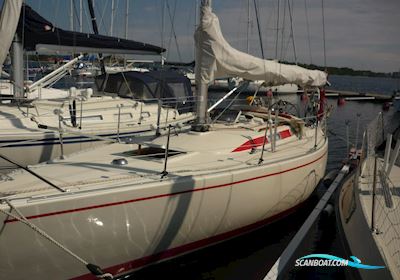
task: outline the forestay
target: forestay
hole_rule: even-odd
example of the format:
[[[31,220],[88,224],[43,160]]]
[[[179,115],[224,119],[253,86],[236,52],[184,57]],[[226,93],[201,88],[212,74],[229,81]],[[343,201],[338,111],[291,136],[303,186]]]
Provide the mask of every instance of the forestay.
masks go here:
[[[324,86],[327,81],[327,73],[317,70],[310,70],[294,65],[286,65],[270,60],[264,60],[239,51],[233,48],[225,39],[221,31],[218,18],[212,11],[210,6],[202,6],[201,10],[202,14],[202,18],[201,23],[195,33],[196,49],[196,84],[202,83],[207,84],[218,78],[238,76],[250,80],[263,80],[269,85],[279,85],[289,83],[296,84],[302,86]]]

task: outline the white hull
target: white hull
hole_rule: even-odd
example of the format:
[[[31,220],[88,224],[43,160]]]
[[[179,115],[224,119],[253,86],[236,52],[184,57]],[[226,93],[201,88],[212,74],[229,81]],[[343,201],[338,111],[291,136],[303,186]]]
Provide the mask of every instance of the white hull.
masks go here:
[[[89,158],[89,153],[81,153],[64,161],[38,166],[35,170],[63,187],[71,190],[66,193],[56,192],[43,183],[21,174],[13,175],[20,188],[41,187],[42,194],[8,193],[14,205],[33,223],[43,229],[69,249],[84,259],[96,264],[115,275],[123,274],[142,266],[210,245],[258,227],[289,211],[307,199],[324,174],[327,160],[327,140],[320,136],[317,149],[312,149],[314,142],[312,138],[313,130],[301,140],[297,140],[295,135],[282,140],[274,154],[266,152],[264,164],[257,165],[259,154],[253,154],[246,151],[221,151],[213,154],[213,146],[219,144],[208,141],[214,137],[212,133],[197,136],[190,134],[176,137],[177,145],[187,140],[193,145],[200,139],[204,146],[199,153],[182,155],[182,160],[172,157],[169,169],[170,175],[161,180],[159,174],[163,162],[139,161],[119,168],[108,165],[112,158],[127,149],[126,145],[113,144],[96,149],[94,153],[102,155],[101,162],[94,162]],[[8,279],[41,279],[45,277],[53,279],[93,279],[84,266],[20,222],[8,219],[0,212],[0,221],[4,221],[0,234],[0,273]],[[210,160],[211,155],[225,157],[226,152],[229,157],[223,162]],[[243,139],[239,131],[226,142]],[[0,193],[6,194],[7,184],[0,185]],[[201,163],[206,157],[209,162],[205,167]],[[189,166],[196,167],[199,171],[191,171]],[[4,204],[0,205],[4,210],[9,208]],[[71,180],[80,184],[75,186]],[[59,167],[64,162],[65,168]],[[10,186],[9,191],[16,190]],[[24,261],[23,269],[20,261]]]

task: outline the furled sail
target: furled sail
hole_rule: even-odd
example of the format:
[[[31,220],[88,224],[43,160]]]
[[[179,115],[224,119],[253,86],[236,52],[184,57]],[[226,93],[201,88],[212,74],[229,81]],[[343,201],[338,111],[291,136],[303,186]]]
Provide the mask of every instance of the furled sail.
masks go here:
[[[279,85],[289,83],[293,83],[302,86],[324,86],[327,81],[327,74],[321,71],[315,70],[310,70],[294,65],[286,65],[270,60],[264,60],[244,53],[233,48],[224,38],[221,31],[218,18],[212,11],[210,6],[205,5],[201,7],[202,19],[200,24],[195,33],[196,49],[196,84],[204,83],[207,84],[218,78],[238,76],[250,80],[263,80],[269,85]]]
[[[98,52],[111,53],[138,54],[143,54],[154,55],[159,54],[165,51],[163,48],[149,44],[135,41],[101,35],[89,34],[64,30],[56,27],[37,13],[28,5],[24,5],[24,18],[21,17],[18,27],[18,32],[24,35],[24,48],[28,51],[36,51],[42,53],[60,53],[73,52],[77,53],[82,52],[94,53]]]
[[[0,17],[0,72],[1,74],[1,69],[10,47],[17,27],[23,0],[4,0],[2,9]]]

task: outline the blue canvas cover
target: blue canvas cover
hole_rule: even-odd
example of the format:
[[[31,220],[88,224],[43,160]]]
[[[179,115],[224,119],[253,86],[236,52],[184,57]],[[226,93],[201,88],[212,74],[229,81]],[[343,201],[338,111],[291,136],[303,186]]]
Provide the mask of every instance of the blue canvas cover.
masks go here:
[[[160,98],[164,100],[163,103],[165,105],[178,103],[178,108],[180,112],[193,111],[193,105],[191,101],[193,100],[193,93],[191,87],[190,80],[185,76],[177,71],[165,70],[152,70],[154,71],[145,72],[131,71],[112,74],[104,74],[96,77],[96,85],[99,92],[103,91],[109,93],[117,93],[120,97],[131,98],[142,100],[145,102],[156,102]]]

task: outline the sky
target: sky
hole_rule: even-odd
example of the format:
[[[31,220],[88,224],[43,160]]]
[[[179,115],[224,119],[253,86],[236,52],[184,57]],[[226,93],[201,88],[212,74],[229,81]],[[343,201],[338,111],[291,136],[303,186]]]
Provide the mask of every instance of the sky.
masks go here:
[[[265,57],[290,61],[295,61],[293,38],[298,62],[324,65],[324,48],[322,10],[322,1],[324,5],[326,62],[327,66],[346,67],[383,72],[399,71],[400,67],[400,0],[395,0],[294,0],[256,0],[258,8],[260,27]],[[191,62],[194,56],[193,37],[196,21],[196,5],[200,0],[115,0],[115,10],[113,36],[125,37],[125,21],[126,1],[129,1],[128,38],[134,40],[153,44],[167,48],[166,58],[171,61]],[[222,31],[227,41],[234,47],[247,52],[247,40],[249,43],[249,53],[261,57],[261,51],[254,6],[254,1],[250,0],[250,16],[249,41],[247,37],[248,18],[247,14],[248,0],[213,0],[213,11],[219,16]],[[29,5],[58,27],[70,29],[70,0],[25,0]],[[109,35],[111,22],[111,0],[95,0],[95,11],[100,29],[100,33]],[[83,31],[87,32],[91,31],[86,0],[83,0]],[[74,26],[79,29],[79,20],[80,0],[74,0]],[[292,25],[290,20],[289,5],[292,16]],[[276,23],[279,13],[279,24]],[[278,48],[275,47],[278,37]],[[164,10],[164,26],[162,20]]]

